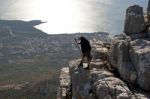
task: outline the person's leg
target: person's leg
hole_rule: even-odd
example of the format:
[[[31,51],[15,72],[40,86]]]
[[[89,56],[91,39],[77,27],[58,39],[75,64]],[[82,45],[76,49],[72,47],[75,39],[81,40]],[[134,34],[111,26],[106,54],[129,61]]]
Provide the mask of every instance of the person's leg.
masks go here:
[[[82,62],[85,62],[84,58],[86,57],[84,56],[86,55],[82,54]]]
[[[89,51],[87,51],[86,54],[88,66],[86,69],[90,69],[91,56],[91,52]]]
[[[81,57],[81,61],[79,65],[77,66],[83,66],[84,58],[84,54],[82,54]]]

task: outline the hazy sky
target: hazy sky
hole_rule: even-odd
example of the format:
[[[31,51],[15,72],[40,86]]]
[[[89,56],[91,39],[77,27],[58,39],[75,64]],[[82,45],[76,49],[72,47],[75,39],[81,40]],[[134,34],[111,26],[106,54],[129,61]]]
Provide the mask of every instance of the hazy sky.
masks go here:
[[[48,33],[64,33],[83,32],[87,32],[102,31],[111,32],[114,34],[121,32],[122,32],[125,13],[126,8],[131,5],[136,4],[143,6],[145,10],[146,9],[148,1],[149,0],[0,0],[0,19],[13,20],[17,20],[15,19],[22,20],[33,20],[37,19],[49,22],[38,27]]]

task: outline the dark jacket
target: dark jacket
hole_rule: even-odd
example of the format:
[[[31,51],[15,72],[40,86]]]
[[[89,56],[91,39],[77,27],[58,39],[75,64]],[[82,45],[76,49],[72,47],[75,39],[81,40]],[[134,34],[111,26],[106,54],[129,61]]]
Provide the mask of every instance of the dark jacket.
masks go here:
[[[81,44],[81,49],[82,53],[84,53],[88,51],[92,51],[91,50],[90,42],[84,37],[80,37],[80,41],[82,41],[78,44]]]

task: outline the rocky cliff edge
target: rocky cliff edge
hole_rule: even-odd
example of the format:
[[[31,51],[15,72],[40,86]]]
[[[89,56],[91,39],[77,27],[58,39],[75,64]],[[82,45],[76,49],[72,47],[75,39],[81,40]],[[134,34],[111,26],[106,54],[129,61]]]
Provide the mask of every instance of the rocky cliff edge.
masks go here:
[[[113,38],[111,43],[107,42],[103,42],[102,40],[95,40],[91,41],[93,49],[92,53],[93,57],[90,65],[91,67],[89,71],[83,68],[78,66],[80,59],[74,60],[69,63],[69,67],[65,67],[60,70],[59,83],[58,88],[57,99],[149,99],[150,97],[150,41],[150,26],[149,24],[150,20],[149,16],[150,10],[149,11],[150,5],[150,0],[149,2],[146,16],[143,12],[143,8],[137,5],[129,7],[126,11],[126,16],[124,29],[124,33],[118,35]]]

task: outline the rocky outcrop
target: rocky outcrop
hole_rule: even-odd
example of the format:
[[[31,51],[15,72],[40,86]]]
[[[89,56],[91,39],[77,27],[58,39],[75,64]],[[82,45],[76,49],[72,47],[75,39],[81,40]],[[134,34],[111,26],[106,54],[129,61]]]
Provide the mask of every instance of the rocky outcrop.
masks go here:
[[[110,63],[113,67],[117,69],[122,79],[128,82],[129,83],[137,84],[141,88],[146,90],[150,90],[150,87],[148,83],[150,81],[149,76],[150,75],[148,71],[150,70],[150,57],[150,42],[147,35],[149,35],[149,30],[143,31],[139,30],[141,25],[142,27],[144,23],[143,14],[142,8],[136,5],[134,6],[132,6],[127,9],[125,24],[125,34],[122,34],[114,37],[114,40],[112,41],[112,45],[108,53],[108,59]],[[136,29],[137,30],[134,35],[133,33],[135,33],[131,30],[126,27],[128,27],[132,29]],[[134,24],[135,19],[137,20],[135,21],[139,21],[139,23]],[[136,25],[140,26],[138,27],[134,26]],[[135,18],[140,18],[138,20]],[[131,20],[128,20],[129,19]]]
[[[125,22],[124,31],[126,34],[139,33],[140,33],[146,30],[146,29],[143,13],[143,8],[137,5],[136,5],[129,7],[126,11],[126,17]]]
[[[150,27],[148,30],[148,35],[150,41]]]
[[[150,71],[149,73],[150,69],[150,41],[146,40],[138,39],[134,41],[131,41],[130,44],[130,55],[132,62],[134,65],[137,72],[137,77],[138,75],[137,81],[138,85],[142,88],[146,90],[150,90],[150,82],[149,84],[150,78]]]
[[[101,59],[106,60],[107,56],[108,49],[110,46],[110,42],[103,42],[100,40],[93,39],[91,42],[92,48],[93,48],[92,52],[93,56],[93,59]],[[104,41],[104,38],[103,39]],[[109,39],[109,41],[110,41],[110,40]]]
[[[61,69],[60,72],[59,80],[58,85],[59,83],[58,87],[59,86],[57,90],[57,99],[71,99],[71,95],[72,96],[70,92],[71,91],[71,87],[70,83],[71,85],[70,81],[69,68],[70,67],[65,67]]]
[[[111,65],[115,68],[117,68],[118,72],[119,72],[121,77],[125,80],[131,83],[132,83],[136,82],[137,74],[136,76],[136,71],[130,59],[129,52],[129,43],[128,43],[130,39],[124,35],[123,34],[121,35],[116,36],[112,42],[112,45],[108,53],[108,59]]]
[[[84,68],[79,68],[77,67],[78,65],[76,61],[72,61],[70,64],[69,70],[70,70],[71,81],[72,85],[72,97],[76,99],[92,99],[92,95],[91,97],[90,92],[92,89],[90,78],[90,71],[88,70],[82,69]]]
[[[62,73],[59,79],[61,79],[59,81],[63,80],[63,82],[66,82],[66,78],[70,80],[71,86],[68,84],[66,88],[70,88],[71,92],[71,98],[67,98],[67,93],[65,88],[65,90],[61,90],[58,92],[65,93],[64,97],[62,98],[56,98],[59,99],[125,99],[148,99],[148,93],[144,93],[139,89],[134,86],[134,83],[133,85],[131,84],[136,82],[136,80],[137,76],[136,71],[133,64],[132,64],[130,59],[126,59],[129,57],[130,53],[126,50],[130,48],[130,45],[127,43],[128,41],[121,40],[121,38],[124,38],[126,40],[123,36],[118,36],[118,38],[116,37],[117,41],[120,37],[120,41],[117,46],[119,46],[118,49],[118,58],[116,62],[117,66],[112,68],[110,66],[108,61],[104,57],[107,56],[108,51],[109,50],[100,43],[95,45],[96,47],[101,48],[107,49],[107,52],[104,51],[100,49],[99,50],[94,48],[92,49],[97,52],[96,58],[95,56],[91,63],[91,65],[90,63],[91,69],[89,70],[87,70],[82,67],[78,67],[79,64],[81,60],[80,59],[74,60],[69,63],[69,69],[67,68],[67,73],[65,73],[66,70],[65,70],[66,66],[64,69],[62,69],[64,72],[60,72]],[[114,68],[116,68],[119,72],[121,75],[119,76],[115,70]],[[62,89],[64,88],[63,86],[59,86],[60,88],[58,89]],[[100,53],[104,56],[103,58],[100,54]],[[126,80],[126,82],[123,80],[122,79],[122,78]],[[127,51],[124,53],[121,51],[123,51]],[[114,57],[110,58],[113,59],[113,58]],[[69,70],[69,74],[68,71],[68,69]],[[110,48],[110,50],[109,53],[111,50]]]
[[[148,19],[150,22],[150,0],[148,1],[147,14]]]
[[[123,81],[118,78],[117,78],[110,72],[106,70],[100,69],[100,70],[95,68],[89,71],[82,68],[78,68],[78,67],[75,61],[72,61],[70,64],[70,71],[72,86],[72,97],[75,99],[104,99],[108,97],[108,96],[114,99],[116,99],[116,97],[120,97],[123,93],[128,95],[127,97],[131,96],[131,92],[127,86]]]
[[[115,36],[110,44],[103,41],[97,40],[93,40],[95,41],[91,42],[93,49],[92,54],[93,52],[93,58],[90,64],[90,70],[87,70],[82,67],[77,67],[81,60],[75,60],[70,62],[69,67],[69,72],[71,85],[72,95],[72,99],[149,99],[150,95],[150,83],[149,85],[150,79],[150,43],[148,35],[150,35],[150,33],[148,29],[145,25],[145,21],[143,15],[143,8],[136,5],[128,8],[127,11],[126,19],[125,24],[125,30],[124,28],[125,33]]]
[[[129,83],[131,83],[138,84],[141,88],[146,90],[150,90],[149,87],[150,89],[148,82],[150,81],[149,77],[150,61],[150,41],[141,39],[133,40],[128,40],[128,36],[126,36],[126,39],[124,38],[125,36],[121,35],[120,36],[116,36],[112,43],[112,46],[109,51],[108,56],[109,61],[112,66],[117,69],[121,77]],[[121,38],[123,39],[120,39]]]

